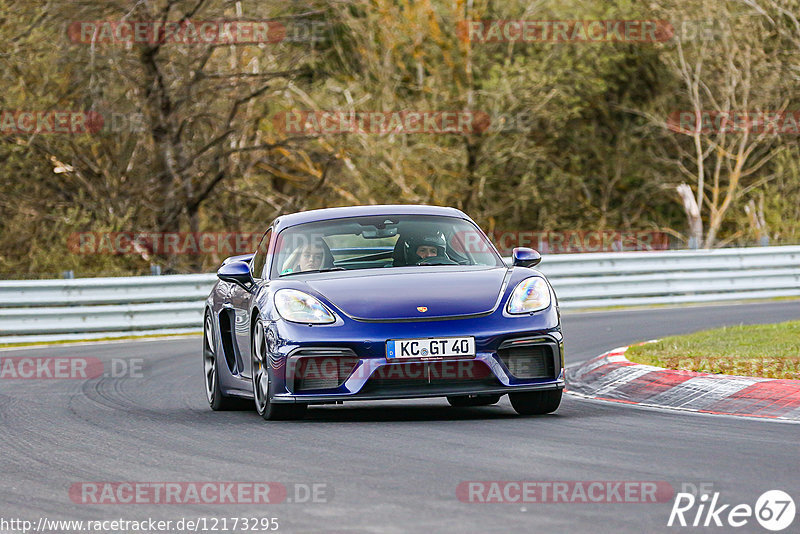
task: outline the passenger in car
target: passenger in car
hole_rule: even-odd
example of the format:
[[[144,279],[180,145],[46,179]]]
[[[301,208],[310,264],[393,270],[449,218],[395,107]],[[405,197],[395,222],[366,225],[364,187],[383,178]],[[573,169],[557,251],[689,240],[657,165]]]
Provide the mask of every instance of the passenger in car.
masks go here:
[[[329,249],[321,240],[318,240],[300,247],[291,254],[287,260],[281,274],[319,270],[325,268],[329,268],[333,266],[333,259]]]

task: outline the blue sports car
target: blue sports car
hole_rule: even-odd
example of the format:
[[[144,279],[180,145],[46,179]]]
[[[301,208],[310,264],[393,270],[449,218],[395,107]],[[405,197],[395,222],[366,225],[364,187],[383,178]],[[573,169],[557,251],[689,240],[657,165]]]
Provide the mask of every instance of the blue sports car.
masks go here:
[[[518,414],[546,414],[558,409],[564,384],[564,362],[560,315],[554,290],[542,273],[532,268],[542,259],[534,249],[514,248],[511,267],[507,266],[481,229],[463,212],[447,207],[390,205],[331,208],[280,216],[266,231],[254,254],[228,258],[217,272],[219,278],[205,304],[203,356],[207,399],[213,410],[231,409],[252,398],[258,413],[266,419],[300,419],[309,405],[339,403],[344,401],[444,397],[456,408],[495,404],[506,393]]]

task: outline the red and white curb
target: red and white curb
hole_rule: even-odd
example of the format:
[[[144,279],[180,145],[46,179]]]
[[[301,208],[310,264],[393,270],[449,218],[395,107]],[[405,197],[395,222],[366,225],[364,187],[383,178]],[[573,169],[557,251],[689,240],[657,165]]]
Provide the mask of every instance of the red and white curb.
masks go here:
[[[631,362],[625,358],[624,354],[628,347],[621,347],[594,358],[574,368],[570,368],[567,373],[567,391],[572,394],[588,398],[654,407],[684,410],[702,413],[743,416],[792,421],[800,421],[800,380],[757,378],[665,369]]]

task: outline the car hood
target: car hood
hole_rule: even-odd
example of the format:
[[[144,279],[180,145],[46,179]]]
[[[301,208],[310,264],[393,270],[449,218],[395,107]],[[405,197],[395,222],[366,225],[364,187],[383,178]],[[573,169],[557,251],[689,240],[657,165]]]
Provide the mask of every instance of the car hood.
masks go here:
[[[509,271],[505,268],[468,268],[427,266],[421,267],[396,268],[395,272],[384,272],[362,275],[324,278],[304,281],[313,289],[350,317],[367,320],[400,320],[436,318],[480,314],[494,310],[504,287],[504,281]]]

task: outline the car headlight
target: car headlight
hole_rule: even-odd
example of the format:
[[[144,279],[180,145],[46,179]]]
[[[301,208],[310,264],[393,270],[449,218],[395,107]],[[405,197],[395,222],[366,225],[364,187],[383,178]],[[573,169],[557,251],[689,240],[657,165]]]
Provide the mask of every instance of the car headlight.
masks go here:
[[[309,324],[325,324],[335,322],[335,317],[318,299],[304,292],[292,289],[281,289],[276,292],[274,298],[275,306],[277,311],[283,319],[294,322]]]
[[[547,308],[551,303],[551,297],[549,287],[546,281],[540,277],[532,277],[522,281],[517,285],[507,303],[507,311],[511,314],[525,314],[541,310]]]

